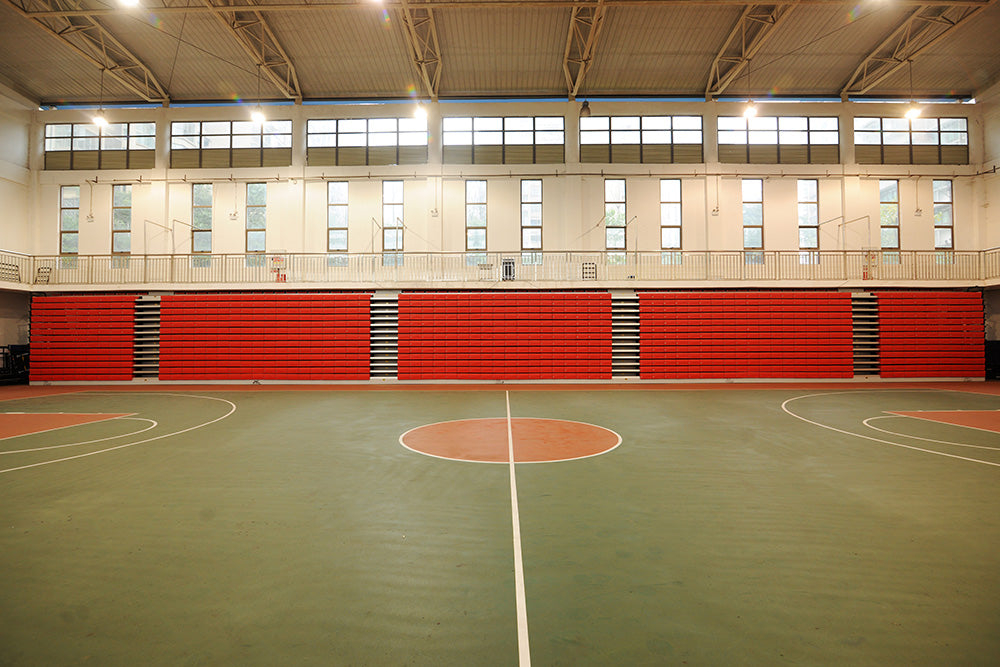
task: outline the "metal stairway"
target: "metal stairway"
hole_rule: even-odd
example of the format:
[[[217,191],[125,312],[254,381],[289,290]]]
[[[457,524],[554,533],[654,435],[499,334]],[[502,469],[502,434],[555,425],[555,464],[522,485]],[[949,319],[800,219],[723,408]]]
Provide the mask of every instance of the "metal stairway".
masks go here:
[[[865,292],[852,292],[852,303],[853,365],[855,376],[861,376],[880,375],[880,364],[878,298],[873,294]]]
[[[633,290],[612,290],[611,294],[612,304],[611,310],[612,324],[612,377],[640,377],[640,308],[638,295]]]
[[[396,379],[398,372],[398,292],[378,291],[371,297],[370,310],[370,379]]]
[[[160,296],[142,295],[135,300],[133,342],[133,379],[157,379],[159,374],[160,328]]]

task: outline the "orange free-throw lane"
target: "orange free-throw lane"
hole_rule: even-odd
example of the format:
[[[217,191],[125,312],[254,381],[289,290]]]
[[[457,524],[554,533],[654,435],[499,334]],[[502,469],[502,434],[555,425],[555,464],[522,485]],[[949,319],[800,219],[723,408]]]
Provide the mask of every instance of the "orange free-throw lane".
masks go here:
[[[1000,411],[956,410],[958,411],[914,411],[908,412],[894,411],[892,414],[917,418],[932,421],[996,432],[1000,433]]]
[[[7,438],[83,424],[97,422],[125,416],[129,414],[95,413],[86,414],[76,413],[0,413],[0,439]]]
[[[575,459],[604,453],[619,445],[621,440],[617,433],[601,427],[578,422],[549,419],[515,418],[510,421],[515,462],[545,462]],[[399,440],[408,448],[428,455],[455,460],[498,463],[510,461],[506,418],[486,418],[436,423],[419,427],[405,433]]]

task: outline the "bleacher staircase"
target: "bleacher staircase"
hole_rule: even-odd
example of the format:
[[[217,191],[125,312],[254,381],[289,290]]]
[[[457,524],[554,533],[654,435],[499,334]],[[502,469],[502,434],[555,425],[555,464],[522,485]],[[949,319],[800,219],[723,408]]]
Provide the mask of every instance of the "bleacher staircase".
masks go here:
[[[370,379],[396,379],[398,375],[399,311],[399,292],[378,291],[371,297],[370,308]]]
[[[138,297],[135,302],[133,345],[133,379],[139,379],[148,378],[157,379],[159,374],[161,302],[160,296],[144,295]]]
[[[640,308],[638,295],[632,290],[615,290],[611,292],[612,344],[612,377],[640,377]]]
[[[879,320],[878,299],[876,295],[866,292],[852,292],[851,297],[853,348],[853,364],[855,376],[878,376],[880,372],[879,353]]]

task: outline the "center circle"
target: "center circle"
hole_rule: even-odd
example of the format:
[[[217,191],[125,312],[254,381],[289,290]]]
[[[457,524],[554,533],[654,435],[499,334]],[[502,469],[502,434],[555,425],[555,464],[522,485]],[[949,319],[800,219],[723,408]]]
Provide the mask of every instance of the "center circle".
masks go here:
[[[513,442],[513,458],[515,463],[531,463],[566,461],[599,455],[615,449],[622,441],[620,435],[606,428],[581,422],[552,419],[528,418],[514,418],[510,420],[511,434],[509,439],[506,418],[485,418],[440,422],[417,427],[402,434],[398,440],[407,449],[433,457],[451,460],[492,463],[510,463],[510,442]]]

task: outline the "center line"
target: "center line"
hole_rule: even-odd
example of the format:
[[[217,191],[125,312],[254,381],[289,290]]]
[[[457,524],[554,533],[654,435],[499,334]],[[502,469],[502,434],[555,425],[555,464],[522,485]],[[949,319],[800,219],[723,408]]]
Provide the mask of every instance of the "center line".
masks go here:
[[[506,400],[509,467],[513,536],[515,586],[518,640],[519,662],[520,667],[530,667],[530,655],[527,618],[519,518],[515,473],[515,465],[509,392],[505,392]]]

